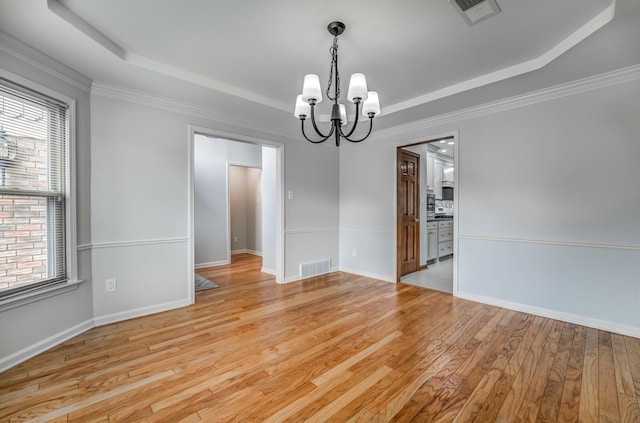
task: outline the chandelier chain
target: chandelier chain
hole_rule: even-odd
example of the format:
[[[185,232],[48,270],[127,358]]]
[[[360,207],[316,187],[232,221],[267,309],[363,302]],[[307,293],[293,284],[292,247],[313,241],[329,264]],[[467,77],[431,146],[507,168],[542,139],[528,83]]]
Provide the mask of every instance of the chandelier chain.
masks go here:
[[[326,92],[327,96],[330,100],[335,101],[340,97],[340,78],[337,66],[338,44],[338,36],[334,36],[333,45],[329,50],[332,58],[330,68],[330,73],[328,85]],[[335,92],[335,96],[331,96],[331,88],[333,83],[334,75],[334,67],[335,69],[335,75],[336,83]]]

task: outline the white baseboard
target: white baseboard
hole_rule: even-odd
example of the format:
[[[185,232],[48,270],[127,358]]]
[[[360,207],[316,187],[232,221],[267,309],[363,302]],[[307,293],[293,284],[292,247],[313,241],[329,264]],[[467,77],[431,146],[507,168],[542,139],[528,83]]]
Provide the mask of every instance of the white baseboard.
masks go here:
[[[316,276],[312,276],[305,278],[300,278],[300,275],[292,275],[290,276],[286,276],[284,280],[284,281],[280,283],[283,284],[295,282],[315,277]],[[319,276],[329,274],[340,271],[340,269],[336,267],[332,267],[329,272],[325,273],[321,275],[316,275]]]
[[[376,274],[369,272],[364,272],[360,270],[353,269],[342,267],[339,270],[343,272],[348,273],[354,274],[360,276],[366,277],[383,281],[392,283],[396,283],[395,279],[392,278],[387,275]]]
[[[111,314],[94,318],[95,326],[99,326],[131,319],[170,310],[187,306],[191,304],[188,299],[184,299],[140,308]]]
[[[65,330],[27,347],[8,356],[0,358],[0,373],[23,362],[63,342],[88,330],[95,326],[94,319],[93,318]]]
[[[263,267],[262,266],[261,271],[262,273],[266,273],[274,276],[276,275],[276,271],[274,269],[270,269]]]
[[[262,257],[262,252],[246,249],[242,249],[238,250],[235,250],[231,251],[231,254],[250,254]]]
[[[210,262],[195,264],[195,269],[199,269],[202,268],[219,266],[226,265],[230,264],[230,261],[226,260],[221,261],[211,262]]]
[[[579,315],[514,302],[487,297],[460,291],[453,294],[459,298],[499,307],[552,319],[571,323],[632,337],[640,338],[640,328]]]

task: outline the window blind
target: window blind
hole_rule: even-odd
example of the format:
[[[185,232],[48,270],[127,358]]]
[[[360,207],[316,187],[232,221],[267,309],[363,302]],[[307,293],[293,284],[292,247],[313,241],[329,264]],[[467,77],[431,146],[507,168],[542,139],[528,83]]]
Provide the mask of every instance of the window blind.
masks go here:
[[[65,282],[67,278],[66,254],[67,234],[67,204],[66,179],[67,171],[66,154],[68,135],[68,105],[45,95],[0,78],[0,298],[4,299],[55,284]]]

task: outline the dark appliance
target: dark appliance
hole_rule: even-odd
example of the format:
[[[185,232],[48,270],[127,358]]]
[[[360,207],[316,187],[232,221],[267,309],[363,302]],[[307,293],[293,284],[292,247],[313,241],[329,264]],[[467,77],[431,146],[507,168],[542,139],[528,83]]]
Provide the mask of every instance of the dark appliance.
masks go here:
[[[447,187],[443,186],[442,189],[442,200],[449,201],[453,201],[454,199],[454,188],[452,187]]]

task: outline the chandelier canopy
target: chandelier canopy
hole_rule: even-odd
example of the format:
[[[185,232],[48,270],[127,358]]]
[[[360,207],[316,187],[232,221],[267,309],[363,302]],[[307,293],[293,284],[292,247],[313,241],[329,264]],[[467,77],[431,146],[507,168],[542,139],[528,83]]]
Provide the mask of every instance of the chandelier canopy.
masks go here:
[[[328,32],[334,36],[332,48],[330,48],[331,58],[330,73],[326,95],[328,99],[333,101],[331,116],[331,127],[327,134],[323,133],[317,126],[315,115],[315,106],[323,100],[318,74],[305,74],[302,94],[297,96],[294,115],[300,119],[303,136],[312,143],[322,143],[334,135],[336,146],[340,146],[340,139],[343,138],[351,142],[360,142],[364,140],[371,134],[373,118],[380,113],[380,108],[377,91],[367,91],[367,85],[365,75],[361,73],[354,73],[351,77],[347,96],[348,100],[355,104],[355,116],[352,128],[344,132],[342,127],[348,125],[345,105],[338,102],[340,95],[340,77],[338,69],[338,36],[344,32],[346,26],[341,22],[331,22],[328,26]],[[369,129],[366,135],[358,139],[351,138],[358,125],[358,116],[360,112],[360,107],[363,115],[369,118]],[[309,116],[314,130],[320,138],[315,140],[308,137],[305,131],[305,121]]]

